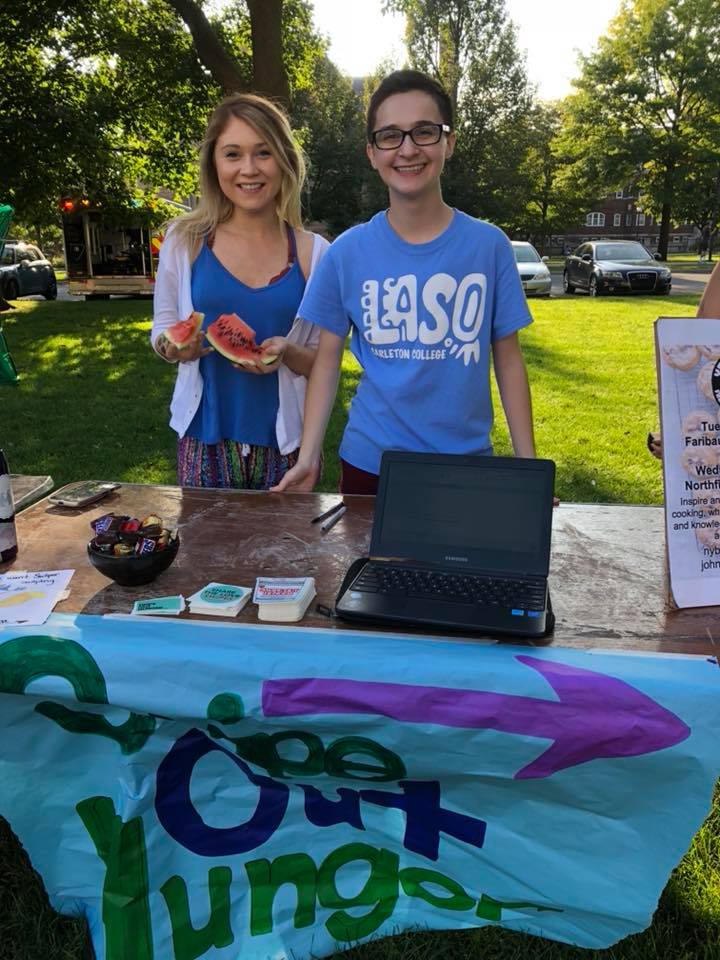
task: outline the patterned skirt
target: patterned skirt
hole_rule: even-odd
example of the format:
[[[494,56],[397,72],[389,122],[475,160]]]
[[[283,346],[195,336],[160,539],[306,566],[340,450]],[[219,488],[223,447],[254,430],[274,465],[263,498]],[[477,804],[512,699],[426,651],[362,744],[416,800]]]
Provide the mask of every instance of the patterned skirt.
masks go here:
[[[224,488],[266,490],[278,483],[287,471],[294,466],[298,458],[298,450],[284,456],[277,448],[244,444],[226,439],[216,444],[206,444],[198,439],[185,436],[178,441],[178,485],[189,487]]]

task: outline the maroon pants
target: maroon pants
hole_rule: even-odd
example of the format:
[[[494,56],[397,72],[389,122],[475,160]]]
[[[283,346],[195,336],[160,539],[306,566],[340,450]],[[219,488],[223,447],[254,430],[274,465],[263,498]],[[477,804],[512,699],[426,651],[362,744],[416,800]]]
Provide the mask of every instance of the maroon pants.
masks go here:
[[[340,461],[341,466],[340,493],[347,494],[376,495],[378,484],[378,475],[367,472],[351,465],[342,459]]]

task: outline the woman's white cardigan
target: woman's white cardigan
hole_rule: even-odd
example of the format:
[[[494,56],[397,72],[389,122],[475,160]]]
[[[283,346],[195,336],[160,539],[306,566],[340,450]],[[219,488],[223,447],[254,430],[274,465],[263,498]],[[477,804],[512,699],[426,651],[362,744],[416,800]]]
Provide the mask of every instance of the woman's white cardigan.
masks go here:
[[[191,297],[191,265],[186,245],[179,243],[171,229],[162,244],[154,294],[154,315],[151,333],[153,349],[160,333],[181,319],[186,319],[194,310]],[[276,433],[279,448],[282,454],[291,453],[300,446],[306,385],[306,378],[292,371],[283,363],[278,371],[279,408],[276,423]],[[203,386],[199,360],[179,363],[175,387],[170,407],[170,426],[183,438],[200,404]],[[297,317],[286,339],[300,346],[316,347],[319,338],[320,329]],[[329,245],[324,238],[314,234],[310,270],[311,274]]]

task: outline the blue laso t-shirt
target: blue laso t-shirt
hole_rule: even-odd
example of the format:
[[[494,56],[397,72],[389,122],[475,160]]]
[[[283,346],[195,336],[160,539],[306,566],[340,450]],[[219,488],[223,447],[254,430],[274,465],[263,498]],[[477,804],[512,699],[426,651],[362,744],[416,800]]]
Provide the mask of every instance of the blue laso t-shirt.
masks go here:
[[[410,451],[478,454],[491,452],[490,436],[493,420],[489,368],[491,344],[532,323],[510,243],[501,229],[456,210],[448,228],[430,243],[408,244],[391,228],[385,211],[338,237],[316,269],[298,312],[301,317],[344,338],[352,328],[351,349],[363,369],[339,453],[349,464],[372,473],[378,473],[383,450],[394,449]]]

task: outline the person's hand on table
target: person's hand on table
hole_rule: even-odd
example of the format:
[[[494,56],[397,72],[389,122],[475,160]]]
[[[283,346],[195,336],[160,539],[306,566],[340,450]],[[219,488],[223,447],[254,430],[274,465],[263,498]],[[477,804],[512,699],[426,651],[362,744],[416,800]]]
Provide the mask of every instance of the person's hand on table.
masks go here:
[[[283,361],[284,356],[288,346],[288,342],[286,338],[279,336],[275,336],[266,339],[258,346],[266,355],[278,357],[271,363],[266,364],[259,361],[249,362],[241,364],[235,363],[232,365],[238,370],[254,374],[263,375],[270,374],[276,371]]]
[[[299,458],[297,464],[287,472],[280,482],[274,487],[270,488],[270,492],[311,492],[320,477],[320,461],[305,461]]]

